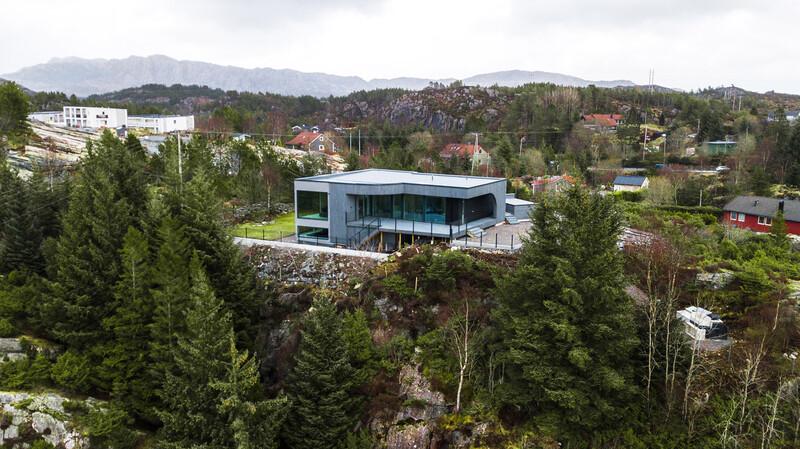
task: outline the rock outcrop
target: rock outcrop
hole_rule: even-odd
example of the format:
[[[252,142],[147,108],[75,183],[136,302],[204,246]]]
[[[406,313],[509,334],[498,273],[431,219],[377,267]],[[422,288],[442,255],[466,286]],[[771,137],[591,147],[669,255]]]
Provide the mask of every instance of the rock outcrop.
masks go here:
[[[0,338],[0,363],[18,360],[26,357],[20,339],[16,338]]]
[[[43,439],[57,448],[70,449],[84,449],[89,447],[88,438],[82,435],[70,425],[70,413],[65,410],[64,406],[65,398],[52,393],[40,394],[35,394],[11,392],[0,392],[0,446],[12,449],[20,449],[27,448],[34,440]]]
[[[362,278],[373,268],[378,265],[378,261],[368,258],[347,256],[343,255],[286,248],[279,248],[264,246],[258,246],[251,249],[249,255],[254,258],[259,277],[281,284],[294,285],[298,284],[311,285],[332,289],[346,287],[348,282],[353,279]]]
[[[386,449],[430,449],[435,438],[436,420],[448,411],[443,394],[433,390],[430,381],[421,374],[418,366],[406,365],[401,370],[399,377],[401,398],[403,405],[394,418],[386,433]]]

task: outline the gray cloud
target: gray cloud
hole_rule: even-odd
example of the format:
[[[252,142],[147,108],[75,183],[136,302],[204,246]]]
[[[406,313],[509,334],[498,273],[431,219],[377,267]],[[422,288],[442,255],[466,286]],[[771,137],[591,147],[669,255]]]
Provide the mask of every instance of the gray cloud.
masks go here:
[[[83,0],[80,6],[58,0],[11,0],[15,14],[0,15],[0,74],[60,56],[118,58],[134,55],[164,54],[172,57],[248,67],[290,68],[372,78],[411,76],[435,78],[461,77],[505,69],[539,70],[561,72],[589,79],[630,79],[643,84],[651,67],[659,84],[688,89],[729,83],[760,91],[772,89],[800,93],[795,74],[800,71],[800,59],[795,58],[795,22],[800,15],[800,2],[789,0],[674,0],[670,1],[598,0],[296,0],[292,1],[204,0],[139,0],[133,8],[128,5],[111,6],[103,0]],[[35,18],[35,22],[15,20],[16,16]]]

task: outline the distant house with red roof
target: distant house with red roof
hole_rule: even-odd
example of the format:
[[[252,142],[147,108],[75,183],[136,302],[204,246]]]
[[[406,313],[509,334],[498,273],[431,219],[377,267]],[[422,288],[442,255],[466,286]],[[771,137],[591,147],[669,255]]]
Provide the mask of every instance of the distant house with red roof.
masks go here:
[[[335,142],[324,134],[318,132],[304,131],[298,134],[287,143],[287,147],[297,149],[308,151],[316,151],[323,152],[328,150],[331,151],[337,151]]]
[[[477,147],[473,144],[456,143],[452,143],[444,146],[443,150],[440,152],[440,156],[444,161],[448,161],[455,157],[458,158],[470,160],[479,165],[486,163],[490,160],[490,154],[479,145]]]
[[[569,175],[560,175],[558,176],[538,177],[531,182],[531,187],[534,194],[546,192],[560,192],[565,190],[575,184],[575,180]]]
[[[619,125],[624,123],[624,116],[621,114],[586,114],[581,116],[581,119],[584,123],[584,127],[595,130],[602,131],[615,131]]]

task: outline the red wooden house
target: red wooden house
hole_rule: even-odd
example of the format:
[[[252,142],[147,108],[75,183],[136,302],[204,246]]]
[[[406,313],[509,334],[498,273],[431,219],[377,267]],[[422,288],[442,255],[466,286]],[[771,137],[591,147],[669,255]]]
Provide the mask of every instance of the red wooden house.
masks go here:
[[[758,232],[769,232],[772,226],[772,221],[778,213],[782,210],[789,234],[800,235],[800,201],[796,200],[781,199],[753,196],[738,196],[724,206],[723,223],[729,226],[748,229]]]

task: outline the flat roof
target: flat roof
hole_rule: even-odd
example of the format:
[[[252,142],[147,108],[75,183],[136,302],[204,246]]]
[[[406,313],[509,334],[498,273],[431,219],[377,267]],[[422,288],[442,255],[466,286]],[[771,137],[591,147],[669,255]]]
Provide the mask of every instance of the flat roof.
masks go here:
[[[464,188],[470,188],[495,183],[501,181],[505,182],[505,178],[453,175],[382,169],[366,169],[362,170],[331,174],[327,174],[301,178],[296,180],[349,184],[385,185],[398,184],[406,184]]]
[[[517,198],[515,198],[507,197],[505,201],[507,205],[508,204],[515,206],[522,206],[531,205],[535,204],[533,202]]]
[[[140,114],[138,115],[129,115],[129,118],[167,118],[186,117],[190,117],[187,115],[188,116],[176,115],[172,115],[150,114]]]

